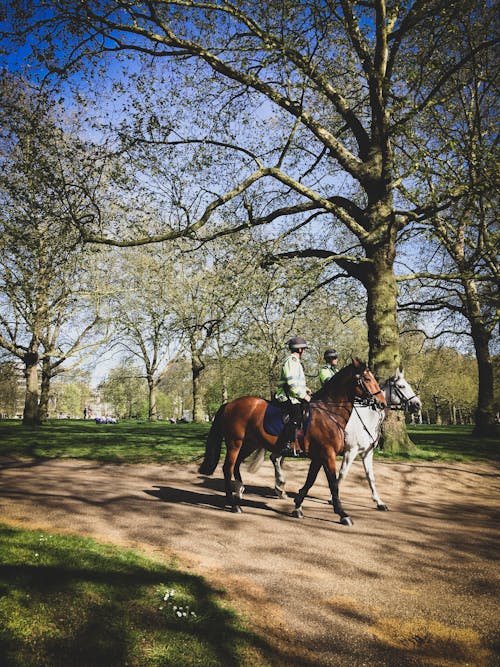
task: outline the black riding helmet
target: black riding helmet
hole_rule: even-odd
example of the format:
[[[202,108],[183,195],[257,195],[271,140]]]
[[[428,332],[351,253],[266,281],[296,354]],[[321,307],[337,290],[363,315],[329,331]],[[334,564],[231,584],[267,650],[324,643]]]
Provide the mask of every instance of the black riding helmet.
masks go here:
[[[309,348],[309,346],[307,342],[303,337],[298,336],[291,338],[288,342],[288,346],[291,351]]]
[[[324,358],[326,362],[330,359],[338,359],[338,354],[336,350],[334,349],[326,349],[324,353]]]

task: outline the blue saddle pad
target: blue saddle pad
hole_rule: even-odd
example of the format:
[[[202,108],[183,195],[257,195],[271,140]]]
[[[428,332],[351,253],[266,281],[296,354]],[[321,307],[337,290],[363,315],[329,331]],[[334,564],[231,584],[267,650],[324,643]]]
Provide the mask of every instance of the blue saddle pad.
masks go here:
[[[268,403],[264,416],[263,425],[266,432],[270,435],[274,435],[278,436],[282,431],[284,427],[283,416],[283,412],[281,408],[272,403]]]

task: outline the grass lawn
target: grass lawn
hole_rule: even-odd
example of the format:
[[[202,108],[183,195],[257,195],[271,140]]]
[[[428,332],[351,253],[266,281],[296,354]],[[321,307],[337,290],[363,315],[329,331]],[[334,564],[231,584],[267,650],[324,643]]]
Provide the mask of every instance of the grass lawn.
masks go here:
[[[500,461],[500,438],[473,438],[472,433],[472,426],[442,426],[422,424],[408,426],[409,437],[417,447],[417,452],[411,459],[418,460],[457,461],[470,461],[479,460]]]
[[[116,424],[97,425],[93,420],[54,420],[41,427],[24,427],[19,420],[0,420],[0,456],[28,457],[37,459],[50,458],[75,458],[117,463],[156,463],[171,462],[186,463],[202,457],[209,424],[171,424],[167,422],[150,423],[133,420],[123,421]],[[500,453],[500,438],[479,439],[472,437],[472,426],[410,425],[408,429],[410,437],[417,447],[410,456],[398,455],[397,459],[436,461],[466,461],[483,460],[498,461]],[[394,457],[383,451],[377,451],[376,456],[386,459]]]
[[[4,667],[150,667],[168,666],[233,667],[244,664],[263,667],[270,664],[265,657],[266,648],[258,638],[246,630],[234,612],[224,604],[224,593],[210,588],[202,578],[178,570],[173,563],[169,566],[147,559],[131,551],[101,544],[93,540],[11,528],[0,524],[0,664]]]
[[[122,421],[116,424],[97,424],[92,420],[52,420],[47,424],[40,427],[24,427],[19,420],[0,420],[0,455],[15,456],[26,456],[34,458],[67,458],[86,459],[118,463],[174,462],[185,463],[201,456],[204,451],[204,443],[210,424],[172,424],[168,422],[148,422],[133,420]]]

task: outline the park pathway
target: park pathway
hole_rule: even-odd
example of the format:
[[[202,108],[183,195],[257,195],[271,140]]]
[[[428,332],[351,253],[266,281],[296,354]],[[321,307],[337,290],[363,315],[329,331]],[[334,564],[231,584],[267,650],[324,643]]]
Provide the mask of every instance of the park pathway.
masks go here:
[[[291,519],[292,500],[273,499],[273,468],[268,462],[254,475],[242,470],[248,488],[241,516],[224,510],[220,466],[212,478],[198,475],[196,465],[115,465],[69,460],[29,462],[4,459],[0,467],[0,522],[79,534],[132,547],[164,561],[177,554],[182,566],[227,589],[231,604],[246,615],[248,624],[266,637],[275,649],[279,667],[403,667],[407,665],[492,667],[500,664],[499,630],[499,527],[500,487],[498,467],[491,464],[424,464],[375,462],[378,490],[391,511],[384,513],[374,509],[359,461],[342,487],[343,502],[354,521],[353,528],[341,526],[328,503],[327,483],[322,472],[304,505],[305,519]],[[287,462],[288,492],[296,492],[306,477],[307,461]]]

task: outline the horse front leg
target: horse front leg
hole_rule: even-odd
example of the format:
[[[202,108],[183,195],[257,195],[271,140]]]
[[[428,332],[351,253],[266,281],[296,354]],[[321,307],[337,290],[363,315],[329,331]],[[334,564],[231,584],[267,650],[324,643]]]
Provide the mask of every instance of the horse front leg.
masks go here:
[[[275,476],[275,490],[276,494],[279,499],[287,499],[288,497],[285,488],[286,479],[285,474],[283,468],[284,461],[284,457],[275,456],[275,454],[271,454],[270,459],[273,464],[274,468]]]
[[[359,449],[357,445],[353,446],[354,447],[349,446],[345,442],[345,448],[340,469],[338,477],[338,483],[339,487],[342,480],[346,478],[349,471],[358,453]],[[333,504],[332,496],[330,495],[329,504]]]
[[[240,449],[241,449],[242,441],[233,441],[227,444],[227,451],[225,460],[223,466],[223,470],[226,499],[226,506],[230,506],[232,513],[241,513],[242,511],[239,503],[239,499],[233,494],[232,482],[232,478]]]
[[[322,465],[325,471],[331,492],[333,508],[334,512],[339,515],[341,525],[353,526],[353,523],[351,519],[345,511],[342,506],[339,495],[339,486],[336,474],[335,457],[334,457]]]
[[[371,490],[372,499],[377,504],[377,510],[383,511],[387,511],[390,509],[388,507],[381,499],[376,488],[375,481],[373,466],[373,462],[374,448],[372,448],[365,454],[367,455],[362,456],[362,461],[367,479]]]
[[[321,467],[321,462],[312,459],[306,481],[303,487],[299,491],[295,499],[295,509],[292,513],[292,516],[303,519],[302,504],[308,492],[316,480],[319,471]]]

